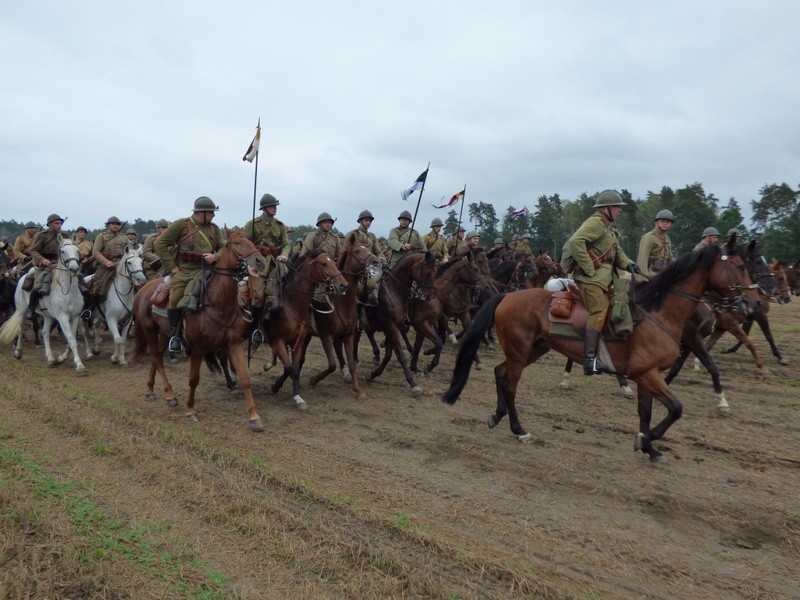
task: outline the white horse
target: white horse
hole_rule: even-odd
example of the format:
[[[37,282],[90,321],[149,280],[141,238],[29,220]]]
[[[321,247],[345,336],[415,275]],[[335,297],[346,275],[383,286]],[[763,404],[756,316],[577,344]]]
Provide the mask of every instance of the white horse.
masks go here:
[[[70,238],[62,237],[59,240],[59,259],[53,271],[49,294],[41,297],[38,310],[43,314],[44,322],[42,333],[48,365],[55,366],[65,361],[71,350],[73,354],[77,375],[85,375],[87,371],[80,358],[75,335],[83,302],[79,282],[81,275],[81,265],[78,247]],[[18,282],[15,294],[16,310],[14,314],[0,329],[0,343],[10,343],[16,338],[14,354],[15,358],[21,358],[22,328],[30,294],[22,289],[24,277]],[[55,359],[50,344],[50,335],[54,321],[57,321],[69,347]]]
[[[147,280],[143,270],[142,246],[129,244],[117,266],[115,277],[104,300],[100,304],[93,314],[90,322],[94,330],[94,348],[91,349],[85,326],[83,331],[87,349],[87,358],[98,355],[100,344],[100,325],[104,318],[115,344],[115,349],[111,359],[112,364],[127,365],[125,357],[125,347],[129,329],[132,321],[132,312],[133,300],[136,292]]]

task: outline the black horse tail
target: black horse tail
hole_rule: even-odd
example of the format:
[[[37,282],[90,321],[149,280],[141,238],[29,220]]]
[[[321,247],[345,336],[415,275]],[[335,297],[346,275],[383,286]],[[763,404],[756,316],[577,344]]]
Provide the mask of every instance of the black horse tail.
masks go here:
[[[499,294],[487,299],[475,315],[468,329],[462,337],[457,355],[450,387],[443,395],[442,401],[451,405],[455,403],[467,382],[473,362],[485,334],[494,323],[494,314],[497,307],[504,298],[506,294]]]
[[[204,358],[207,366],[210,371],[218,374],[222,373],[222,369],[220,364],[214,352],[209,352]]]

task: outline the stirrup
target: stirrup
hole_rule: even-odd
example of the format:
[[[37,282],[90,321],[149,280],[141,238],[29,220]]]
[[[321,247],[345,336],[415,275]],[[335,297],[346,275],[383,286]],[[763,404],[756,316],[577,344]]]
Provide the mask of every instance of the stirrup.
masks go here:
[[[80,317],[84,322],[88,323],[91,319],[92,313],[92,309],[85,309],[81,312]]]
[[[265,342],[264,338],[263,333],[257,328],[251,333],[251,342],[254,344],[261,344]]]
[[[168,345],[168,352],[181,352],[182,348],[180,338],[176,335],[170,338]]]
[[[599,358],[593,357],[595,358],[588,359],[584,361],[584,374],[588,376],[598,374],[609,373],[611,372],[610,368],[598,359]]]

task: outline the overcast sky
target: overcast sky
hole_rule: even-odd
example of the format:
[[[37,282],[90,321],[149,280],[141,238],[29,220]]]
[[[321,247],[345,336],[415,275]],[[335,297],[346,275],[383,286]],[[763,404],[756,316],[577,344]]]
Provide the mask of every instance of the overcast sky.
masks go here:
[[[37,1],[5,3],[0,18],[1,209],[0,218],[42,222],[51,211],[69,217],[65,227],[98,227],[112,214],[124,220],[187,217],[196,197],[207,194],[221,206],[216,223],[242,226],[252,211],[254,165],[241,160],[260,116],[262,127],[257,196],[269,191],[281,201],[277,217],[290,224],[313,224],[321,211],[331,212],[343,232],[355,226],[358,212],[367,207],[377,216],[372,231],[385,235],[402,209],[414,210],[418,194],[404,204],[399,195],[431,163],[417,223],[424,231],[433,217],[447,214],[430,206],[467,185],[466,202],[491,202],[502,215],[508,206],[534,208],[538,195],[559,193],[565,200],[607,188],[627,189],[638,199],[666,184],[674,189],[699,181],[724,204],[733,196],[746,213],[764,183],[798,184],[800,85],[800,4],[796,1],[613,2],[454,1],[358,2],[189,2]]]

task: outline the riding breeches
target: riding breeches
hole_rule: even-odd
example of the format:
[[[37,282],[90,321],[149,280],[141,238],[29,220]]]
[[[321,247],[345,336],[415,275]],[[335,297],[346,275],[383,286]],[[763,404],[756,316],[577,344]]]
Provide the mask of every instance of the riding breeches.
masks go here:
[[[173,309],[178,308],[178,304],[185,294],[186,289],[190,281],[194,279],[200,271],[200,268],[192,269],[182,267],[179,271],[171,276],[169,301],[168,308]]]
[[[116,274],[116,266],[108,268],[103,265],[98,265],[94,273],[91,294],[94,296],[104,296],[112,280]]]
[[[579,281],[575,281],[576,284],[583,298],[588,314],[586,329],[601,332],[604,327],[608,311],[609,303],[607,292],[599,286],[592,284]]]

